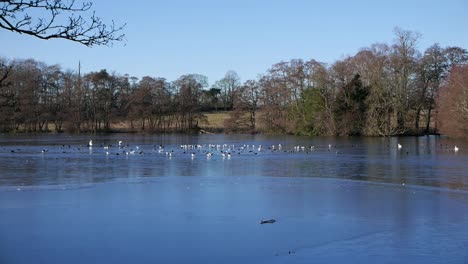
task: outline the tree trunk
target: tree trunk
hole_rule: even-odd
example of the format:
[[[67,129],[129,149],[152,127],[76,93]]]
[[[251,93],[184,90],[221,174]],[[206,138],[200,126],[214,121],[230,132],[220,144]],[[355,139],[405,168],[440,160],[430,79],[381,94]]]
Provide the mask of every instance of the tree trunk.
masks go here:
[[[403,111],[398,111],[397,116],[397,127],[398,133],[402,133],[404,131],[405,127],[405,115]]]
[[[415,121],[415,129],[419,134],[419,125],[420,121],[421,107],[418,107],[416,114]]]
[[[429,108],[428,110],[428,114],[426,122],[426,129],[425,133],[428,134],[429,132],[430,126],[430,122],[431,118],[432,108]]]

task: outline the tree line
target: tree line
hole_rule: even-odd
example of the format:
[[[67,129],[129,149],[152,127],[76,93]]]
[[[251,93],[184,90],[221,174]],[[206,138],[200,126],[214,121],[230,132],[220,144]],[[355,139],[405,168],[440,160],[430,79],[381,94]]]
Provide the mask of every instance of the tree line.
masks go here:
[[[162,132],[178,131],[191,132],[198,127],[198,122],[202,117],[201,112],[213,100],[210,92],[205,89],[208,85],[206,76],[193,74],[185,75],[173,82],[168,82],[163,78],[143,77],[140,81],[136,78],[109,72],[105,70],[82,75],[72,71],[64,71],[57,65],[49,65],[29,59],[27,60],[15,60],[8,63],[3,62],[3,71],[8,72],[7,76],[0,84],[0,129],[7,132],[12,131],[42,132],[49,131],[51,127],[58,132],[89,132],[112,131],[114,126],[118,126],[119,122],[129,126],[131,130]]]
[[[50,65],[30,59],[26,60],[12,60],[0,59],[0,130],[5,131],[19,131],[38,132],[45,131],[88,132],[111,131],[121,128],[134,131],[169,132],[197,132],[206,120],[206,112],[223,110],[230,114],[224,123],[224,131],[229,132],[255,132],[312,135],[365,135],[380,136],[435,133],[441,130],[450,134],[454,125],[443,121],[451,116],[463,115],[463,103],[467,103],[466,72],[468,51],[459,47],[442,47],[436,43],[422,52],[416,49],[420,34],[395,28],[395,38],[392,44],[379,43],[362,49],[354,55],[337,61],[330,65],[314,60],[296,59],[275,64],[257,79],[242,82],[236,72],[230,71],[220,80],[209,86],[207,77],[199,74],[186,74],[171,82],[163,78],[146,76],[141,79],[104,70],[82,74],[78,71],[64,70],[58,65]],[[456,121],[458,126],[468,125],[466,118]]]
[[[314,60],[305,61],[300,59],[275,64],[259,79],[245,82],[236,92],[234,98],[234,110],[226,128],[235,131],[241,128],[253,131],[257,130],[256,121],[262,122],[262,131],[308,135],[356,135],[385,136],[409,134],[419,135],[443,132],[448,135],[461,136],[468,136],[468,90],[467,73],[468,51],[460,47],[441,47],[437,42],[422,52],[416,48],[421,35],[415,32],[396,28],[394,41],[390,44],[380,43],[362,49],[353,56],[349,56],[330,65]]]

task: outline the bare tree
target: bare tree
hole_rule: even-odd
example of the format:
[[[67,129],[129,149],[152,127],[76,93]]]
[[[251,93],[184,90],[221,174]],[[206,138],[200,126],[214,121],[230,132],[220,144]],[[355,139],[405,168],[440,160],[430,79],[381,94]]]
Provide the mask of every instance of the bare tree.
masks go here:
[[[8,67],[7,62],[7,61],[1,58],[0,59],[0,88],[7,85],[6,80],[10,71],[11,71],[12,66],[10,64]]]
[[[216,82],[213,86],[214,89],[220,89],[221,93],[221,97],[224,108],[224,110],[232,109],[233,105],[233,95],[236,89],[241,85],[240,81],[240,77],[238,75],[235,71],[228,71],[222,79]]]
[[[260,90],[259,83],[253,80],[248,80],[243,85],[238,88],[234,94],[233,111],[230,112],[230,117],[225,122],[225,128],[229,131],[238,132],[242,132],[247,131],[252,133],[256,132],[256,113],[259,106],[258,106],[260,94]]]
[[[425,133],[428,133],[435,102],[435,97],[443,80],[447,74],[448,64],[444,55],[444,51],[438,44],[434,44],[426,50],[422,58],[418,61],[417,68],[417,84],[414,91],[413,102],[413,106],[416,110],[415,117],[415,128],[417,132],[419,129],[419,124],[422,110],[426,110],[426,124]]]
[[[20,0],[0,0],[0,28],[13,32],[33,36],[44,40],[53,39],[64,39],[79,43],[89,47],[99,45],[109,45],[116,41],[120,41],[124,40],[124,34],[121,33],[126,24],[116,26],[113,21],[109,24],[104,23],[92,10],[92,2],[83,2],[80,4],[73,0],[32,0],[28,1]],[[6,85],[5,81],[12,68],[0,62],[0,89]],[[81,15],[89,16],[86,18]]]
[[[400,29],[401,28],[395,28],[395,41],[391,55],[392,79],[393,88],[394,108],[396,113],[397,123],[397,129],[402,133],[406,132],[407,129],[405,125],[406,117],[406,113],[408,113],[410,107],[409,98],[410,91],[414,83],[416,68],[416,58],[417,52],[416,47],[417,43],[421,36],[419,33]]]
[[[141,79],[138,85],[129,98],[128,105],[128,116],[132,123],[132,129],[133,127],[133,120],[140,120],[140,129],[144,131],[147,126],[147,122],[149,124],[152,116],[152,102],[153,100],[152,91],[155,80],[156,79],[146,76]]]
[[[117,100],[116,98],[118,87],[117,78],[115,74],[110,74],[105,70],[100,70],[102,71],[89,73],[85,77],[89,83],[90,91],[92,95],[92,100],[91,104],[95,114],[94,119],[94,132],[102,129],[107,130],[111,129],[110,125],[112,120],[116,115],[116,104]]]
[[[288,62],[282,62],[275,64],[268,70],[268,74],[264,75],[259,81],[261,89],[261,109],[262,113],[261,118],[265,122],[265,127],[268,132],[279,133],[312,134],[332,134],[335,129],[333,119],[332,102],[334,95],[331,84],[328,70],[325,64],[312,60],[305,62],[299,59],[295,59]]]
[[[365,48],[358,52],[355,56],[351,58],[350,63],[353,65],[345,67],[354,69],[355,73],[360,75],[363,85],[369,87],[369,93],[366,100],[368,107],[366,113],[366,124],[362,132],[367,135],[373,135],[386,136],[398,134],[399,130],[394,124],[393,118],[395,111],[395,101],[394,96],[395,92],[393,83],[392,52],[391,48],[385,44],[374,44],[369,47]],[[349,68],[348,75],[349,77]]]
[[[56,132],[61,132],[65,130],[69,132],[75,132],[80,130],[81,120],[81,116],[79,112],[80,97],[76,94],[79,92],[77,88],[78,80],[77,82],[78,76],[73,72],[69,70],[61,73],[61,79],[60,86],[61,93],[57,97],[55,105],[55,128]],[[68,121],[73,120],[73,123]]]
[[[16,102],[16,98],[14,90],[11,86],[12,82],[11,74],[9,74],[13,69],[14,64],[5,60],[7,59],[0,58],[0,88],[4,88],[0,90],[0,131],[8,131],[14,129],[13,118],[13,114]]]
[[[129,111],[128,116],[131,120],[138,119],[140,120],[140,129],[144,131],[146,127],[151,131],[163,131],[165,127],[164,117],[168,115],[171,102],[170,94],[168,90],[168,84],[164,78],[154,78],[146,76],[142,78],[137,87],[133,92],[128,103],[129,107]]]
[[[447,135],[455,137],[463,137],[468,138],[468,65],[461,65],[452,69],[445,86],[441,88],[440,96],[438,101],[439,121],[440,130]]]
[[[29,132],[34,132],[41,128],[38,123],[43,104],[42,98],[41,87],[42,73],[41,69],[44,65],[41,63],[31,59],[27,60],[13,61],[14,66],[10,75],[9,78],[12,84],[7,87],[7,89],[10,101],[9,105],[12,106],[9,119],[11,120],[14,125],[12,127],[13,130],[23,129]]]
[[[105,24],[100,18],[96,16],[94,11],[91,12],[92,2],[84,2],[80,4],[76,3],[75,0],[0,0],[0,28],[17,33],[29,35],[42,39],[65,39],[80,43],[86,46],[104,45],[108,45],[115,41],[120,41],[124,39],[124,35],[120,33],[125,25],[116,26],[113,21],[109,24]],[[89,15],[89,18],[85,18],[80,14]],[[38,14],[44,14],[43,16]]]
[[[173,84],[176,89],[176,103],[176,107],[179,117],[179,128],[184,131],[189,132],[193,132],[199,130],[198,124],[200,120],[204,117],[200,112],[201,106],[200,102],[200,98],[202,93],[202,89],[208,87],[208,81],[207,77],[202,75],[196,74],[182,75],[180,78],[173,82]]]
[[[261,118],[266,127],[267,132],[280,133],[292,133],[294,129],[294,121],[289,114],[289,109],[292,104],[292,99],[290,91],[288,88],[286,83],[272,74],[263,76],[259,81],[261,88],[261,94],[262,114]]]
[[[53,122],[56,131],[61,131],[64,122],[62,112],[64,109],[64,104],[65,96],[62,96],[64,87],[62,73],[61,69],[59,65],[53,65],[49,66],[45,65],[41,68],[42,75],[41,82],[41,86],[39,92],[41,106],[39,118],[39,129],[42,130],[49,131],[49,122]]]

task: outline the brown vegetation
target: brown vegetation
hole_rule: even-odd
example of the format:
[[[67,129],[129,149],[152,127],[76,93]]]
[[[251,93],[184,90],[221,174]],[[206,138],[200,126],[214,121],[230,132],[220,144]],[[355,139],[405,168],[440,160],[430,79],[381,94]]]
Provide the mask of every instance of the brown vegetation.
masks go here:
[[[445,85],[440,93],[440,96],[438,101],[439,123],[439,128],[441,132],[447,135],[455,137],[461,137],[468,138],[468,65],[461,65],[453,69],[450,74]]]
[[[37,132],[48,131],[53,127],[55,131],[84,132],[114,131],[171,132],[197,133],[201,129],[209,132],[248,133],[269,133],[315,135],[359,135],[382,136],[409,134],[424,134],[436,132],[434,124],[439,123],[443,132],[452,135],[461,135],[466,127],[463,86],[468,52],[460,47],[441,47],[436,43],[421,53],[416,49],[419,33],[395,29],[395,41],[391,45],[375,44],[360,50],[357,54],[338,61],[330,65],[313,60],[307,61],[296,59],[275,64],[262,76],[255,80],[248,80],[242,84],[238,75],[231,71],[209,88],[207,77],[197,74],[184,75],[171,83],[163,78],[146,76],[140,79],[103,70],[82,75],[78,72],[65,71],[56,65],[48,65],[32,60],[0,60],[0,130]],[[441,94],[438,110],[434,111],[438,94]],[[213,118],[220,109],[224,111],[217,120]],[[464,127],[456,127],[452,120]],[[456,113],[457,118],[450,118]]]

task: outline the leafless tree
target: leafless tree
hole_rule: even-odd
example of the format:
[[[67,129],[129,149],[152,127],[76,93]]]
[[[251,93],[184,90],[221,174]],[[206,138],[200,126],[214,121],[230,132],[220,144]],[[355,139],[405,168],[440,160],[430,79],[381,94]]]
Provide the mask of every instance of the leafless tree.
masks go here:
[[[356,55],[347,57],[329,66],[314,60],[295,59],[274,64],[261,78],[240,84],[238,75],[230,71],[208,91],[208,79],[204,75],[192,74],[184,75],[170,83],[162,78],[145,77],[141,80],[126,75],[110,74],[104,70],[83,75],[72,71],[64,71],[57,65],[49,65],[33,60],[8,60],[0,58],[0,127],[1,131],[46,131],[53,127],[56,131],[85,132],[104,130],[112,131],[114,123],[127,124],[128,120],[133,131],[133,122],[138,120],[141,130],[156,132],[176,131],[185,132],[197,132],[205,118],[202,111],[210,111],[222,106],[231,111],[230,117],[225,124],[226,131],[281,133],[314,135],[344,135],[355,134],[387,136],[417,131],[421,133],[422,121],[427,133],[433,124],[441,124],[441,131],[450,135],[463,135],[467,126],[466,68],[468,60],[468,51],[458,47],[443,48],[436,44],[420,54],[416,47],[419,34],[397,28],[395,42],[390,46],[386,44],[374,44],[359,51]],[[17,3],[14,1],[0,1],[4,4]],[[64,2],[40,1],[49,4]],[[433,109],[437,101],[437,112]]]
[[[169,110],[171,102],[170,94],[168,90],[168,84],[164,78],[154,78],[146,76],[142,78],[137,87],[133,92],[129,100],[129,111],[128,116],[131,120],[138,119],[140,120],[140,129],[144,131],[147,127],[151,131],[164,131],[166,127],[167,129],[165,117],[171,112]]]
[[[66,98],[63,92],[64,87],[63,80],[62,71],[59,65],[44,65],[41,70],[42,80],[41,78],[40,97],[40,101],[41,105],[39,122],[40,128],[49,131],[49,123],[53,123],[56,131],[62,131],[64,119],[64,115],[61,113],[65,111],[64,105]]]
[[[440,129],[444,134],[455,137],[463,137],[468,138],[468,65],[460,65],[453,68],[447,81],[445,86],[441,88],[439,99],[438,97],[439,125]]]
[[[219,89],[221,92],[221,98],[225,112],[227,110],[231,110],[233,106],[233,95],[236,90],[241,84],[240,79],[238,75],[235,71],[228,71],[222,79],[216,82],[213,86],[214,89]]]
[[[419,33],[400,29],[401,28],[395,28],[395,42],[392,47],[391,60],[391,70],[392,68],[391,83],[393,87],[394,108],[396,113],[397,123],[397,129],[402,133],[406,132],[407,129],[406,124],[406,115],[410,108],[409,96],[410,92],[413,87],[415,78],[417,49],[416,48],[417,43],[421,36]]]
[[[154,81],[151,77],[146,76],[141,79],[138,86],[133,92],[130,98],[129,103],[130,107],[129,108],[129,113],[128,117],[129,117],[133,120],[135,119],[140,120],[140,129],[145,130],[148,121],[149,124],[152,116],[152,103],[153,99],[152,92]]]
[[[267,131],[271,133],[293,133],[294,121],[289,115],[289,109],[292,104],[292,97],[286,83],[273,74],[263,76],[259,81],[261,88],[262,119]]]
[[[361,132],[366,135],[372,135],[387,136],[397,134],[398,130],[394,125],[393,118],[395,110],[394,88],[391,77],[393,71],[391,65],[391,48],[385,44],[374,44],[369,47],[364,48],[349,60],[348,66],[346,66],[348,79],[351,73],[359,74],[363,85],[369,87],[369,94],[366,101],[368,107],[366,113],[366,124]]]
[[[202,75],[196,74],[182,75],[180,78],[173,82],[176,92],[175,96],[176,96],[175,105],[177,112],[179,116],[179,120],[178,124],[180,130],[187,132],[192,132],[197,131],[199,127],[198,124],[200,120],[204,117],[200,111],[201,107],[200,102],[200,98],[202,91],[202,89],[208,87],[208,82],[207,77]]]
[[[275,64],[269,69],[268,74],[264,75],[260,80],[261,92],[261,106],[262,118],[266,126],[267,131],[275,133],[318,134],[332,134],[334,130],[333,113],[333,102],[334,92],[331,83],[328,70],[324,64],[313,60],[305,61],[298,59],[287,62],[282,62]]]
[[[116,104],[117,100],[118,82],[116,74],[109,74],[105,69],[98,72],[93,72],[86,75],[85,79],[88,83],[91,95],[90,107],[93,109],[93,121],[94,131],[103,130],[109,130],[111,129],[110,125],[117,113]]]
[[[259,82],[252,80],[248,80],[240,87],[235,91],[234,96],[234,100],[233,111],[230,112],[230,117],[226,120],[224,125],[227,131],[238,132],[245,132],[256,133],[256,120],[257,122],[256,114],[258,110],[259,106],[260,95],[260,91]]]
[[[444,49],[438,44],[434,44],[425,51],[424,54],[417,64],[417,75],[416,79],[417,83],[414,91],[413,102],[413,106],[415,110],[415,128],[418,133],[419,131],[419,126],[422,110],[426,111],[426,118],[425,133],[429,132],[432,114],[435,103],[435,98],[438,93],[439,88],[446,77],[448,73],[448,69],[449,65],[445,55]]]
[[[12,66],[6,64],[8,63],[6,59],[0,58],[0,89],[4,86],[8,85],[8,83],[6,81],[7,78],[9,73],[11,70]]]

